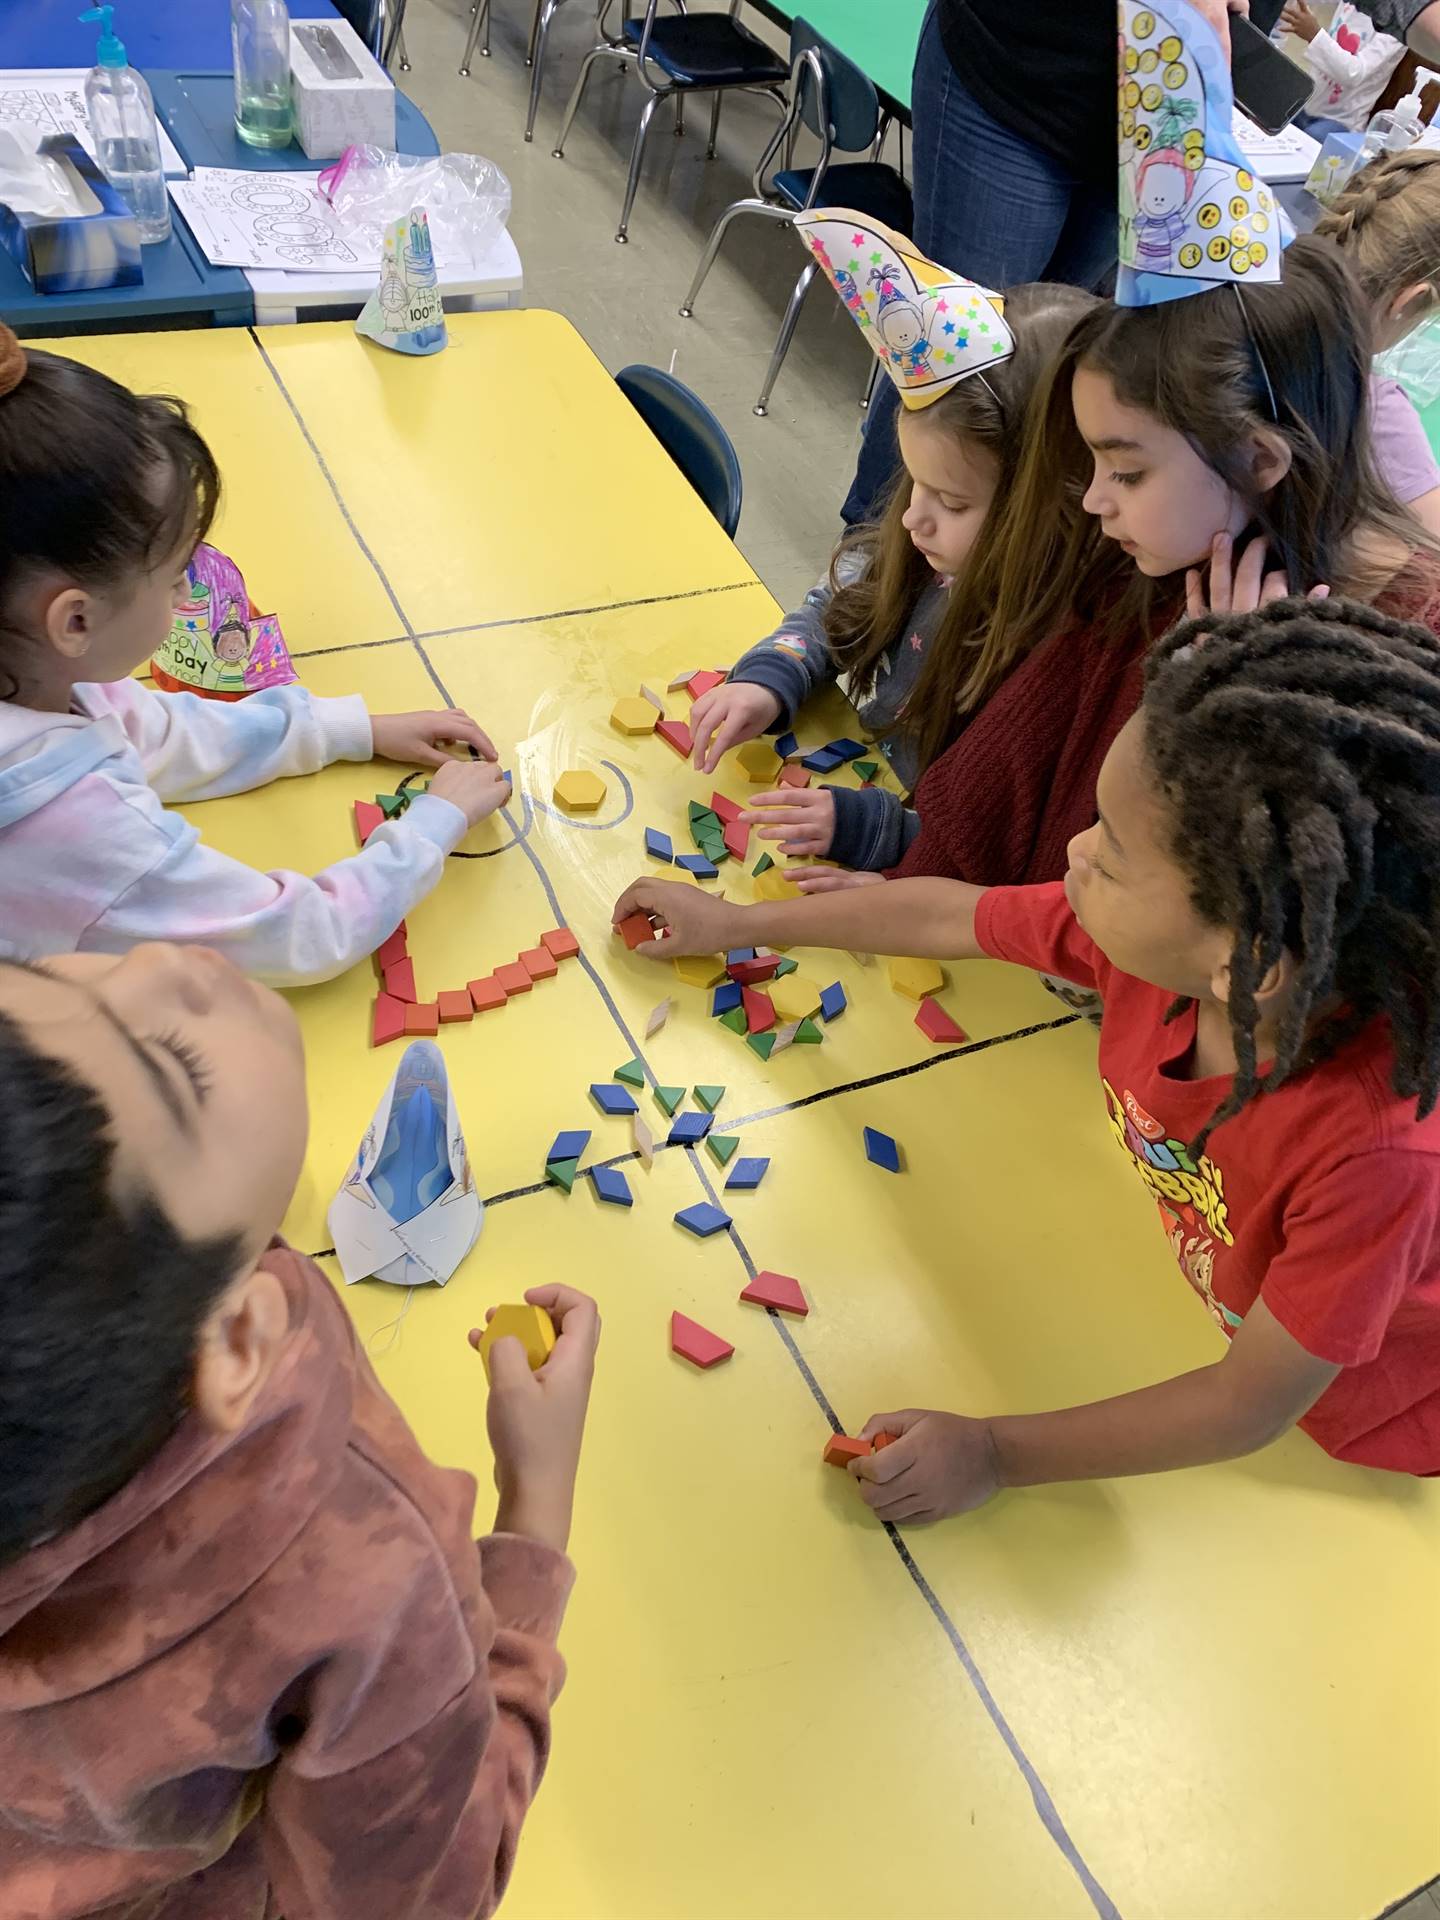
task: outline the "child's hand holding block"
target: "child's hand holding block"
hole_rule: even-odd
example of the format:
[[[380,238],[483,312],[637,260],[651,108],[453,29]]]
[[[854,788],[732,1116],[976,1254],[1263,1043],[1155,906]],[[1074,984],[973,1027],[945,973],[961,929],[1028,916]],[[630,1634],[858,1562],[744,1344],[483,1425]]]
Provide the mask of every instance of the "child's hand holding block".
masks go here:
[[[490,1349],[497,1340],[509,1337],[517,1338],[524,1347],[532,1372],[544,1365],[556,1343],[556,1333],[552,1320],[544,1308],[526,1303],[504,1305],[496,1307],[477,1346],[489,1380],[490,1376]]]

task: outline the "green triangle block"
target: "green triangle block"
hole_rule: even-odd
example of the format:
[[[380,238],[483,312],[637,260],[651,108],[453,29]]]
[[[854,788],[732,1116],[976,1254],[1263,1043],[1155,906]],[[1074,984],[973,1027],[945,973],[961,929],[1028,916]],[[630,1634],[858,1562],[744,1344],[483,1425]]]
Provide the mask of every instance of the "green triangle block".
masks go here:
[[[613,1070],[612,1078],[637,1088],[642,1087],[644,1083],[644,1069],[640,1060],[637,1058],[624,1065],[618,1067]]]
[[[748,1024],[743,1007],[735,1007],[719,1017],[719,1022],[733,1032],[744,1035],[748,1029]]]
[[[546,1170],[547,1181],[560,1187],[568,1194],[572,1189],[579,1165],[578,1159],[573,1159],[547,1163]]]
[[[775,1044],[776,1036],[774,1030],[747,1034],[747,1044],[763,1059],[768,1060]]]
[[[760,858],[751,870],[752,876],[758,876],[771,869],[775,864],[773,858],[766,852],[761,854]]]
[[[714,864],[719,865],[730,858],[730,850],[722,840],[716,839],[706,839],[700,843],[700,851]]]
[[[712,1155],[721,1166],[726,1165],[736,1150],[739,1144],[738,1136],[715,1135],[713,1133],[707,1136],[706,1143]]]
[[[785,955],[780,960],[776,969],[776,977],[783,977],[787,974],[797,970],[797,962]]]
[[[700,802],[692,800],[688,806],[688,818],[692,825],[703,819],[713,819],[717,817],[710,808]]]
[[[693,1090],[695,1099],[708,1111],[714,1112],[723,1098],[726,1090],[723,1085],[706,1084],[695,1086]]]
[[[662,1086],[657,1085],[654,1090],[654,1098],[668,1116],[673,1117],[677,1109],[685,1097],[686,1089],[682,1087]]]
[[[878,762],[865,760],[858,760],[852,763],[855,773],[863,780],[867,781],[874,778],[879,769]]]
[[[821,1044],[823,1040],[823,1035],[812,1018],[805,1018],[800,1024],[795,1036],[795,1044]]]
[[[385,819],[391,819],[403,811],[408,804],[408,795],[394,793],[390,794],[376,794],[374,803],[379,806]]]

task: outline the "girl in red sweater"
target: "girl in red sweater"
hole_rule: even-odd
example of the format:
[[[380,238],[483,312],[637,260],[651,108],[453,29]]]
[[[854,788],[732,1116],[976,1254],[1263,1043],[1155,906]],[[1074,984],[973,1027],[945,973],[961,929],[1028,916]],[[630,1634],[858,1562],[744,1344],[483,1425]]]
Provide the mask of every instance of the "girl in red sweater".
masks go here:
[[[955,959],[989,955],[1088,984],[1104,997],[1099,1059],[1107,1120],[1118,1147],[1152,1196],[1178,1263],[1227,1340],[1214,1364],[1082,1406],[985,1418],[913,1408],[874,1414],[862,1432],[899,1434],[893,1445],[850,1466],[868,1504],[886,1522],[926,1521],[977,1507],[1005,1487],[1157,1471],[1237,1457],[1299,1424],[1336,1458],[1418,1474],[1440,1473],[1440,699],[1440,646],[1429,629],[1394,621],[1357,602],[1287,598],[1247,614],[1208,614],[1184,623],[1151,654],[1142,708],[1117,735],[1099,775],[1099,820],[1071,840],[1064,883],[988,890],[953,880],[911,879],[823,898],[741,907],[674,883],[636,882],[617,903],[616,918],[644,908],[668,935],[637,949],[658,959],[752,944],[812,944]],[[1160,516],[1125,528],[1147,559],[1162,536]]]

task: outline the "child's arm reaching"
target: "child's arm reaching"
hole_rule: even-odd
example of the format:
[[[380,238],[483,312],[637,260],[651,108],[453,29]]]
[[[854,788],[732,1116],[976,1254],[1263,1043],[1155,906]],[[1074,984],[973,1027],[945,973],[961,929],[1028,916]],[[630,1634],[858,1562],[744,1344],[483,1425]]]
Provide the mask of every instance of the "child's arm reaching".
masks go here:
[[[817,788],[779,788],[755,797],[741,815],[754,828],[759,839],[777,841],[786,855],[828,858],[853,871],[878,872],[896,866],[920,830],[920,817],[893,792],[877,787],[850,789],[821,786]]]
[[[447,856],[469,828],[504,804],[510,788],[499,768],[490,761],[447,761],[401,816],[376,828],[360,851],[311,877],[282,867],[262,873],[203,844],[194,828],[164,811],[151,788],[95,814],[91,847],[94,857],[115,872],[138,867],[138,875],[85,930],[77,944],[91,952],[123,952],[147,940],[183,941],[215,948],[252,976],[274,986],[301,986],[334,977],[374,951],[439,880]]]
[[[1217,1363],[1127,1394],[1052,1412],[985,1419],[914,1409],[874,1415],[861,1431],[867,1439],[882,1431],[900,1435],[893,1445],[851,1463],[849,1469],[877,1517],[893,1523],[930,1521],[977,1508],[1004,1488],[1163,1471],[1241,1457],[1278,1438],[1309,1410],[1342,1369],[1308,1353],[1258,1300]]]
[[[457,711],[370,717],[360,696],[319,698],[298,685],[264,690],[235,703],[211,702],[191,693],[161,694],[131,680],[76,689],[80,704],[94,719],[113,714],[140,756],[152,790],[163,800],[180,804],[246,792],[280,778],[310,773],[339,760],[367,761],[376,756],[395,757],[412,766],[439,765],[445,757],[437,743],[446,739],[474,747],[487,761],[497,757],[489,739],[467,715]]]

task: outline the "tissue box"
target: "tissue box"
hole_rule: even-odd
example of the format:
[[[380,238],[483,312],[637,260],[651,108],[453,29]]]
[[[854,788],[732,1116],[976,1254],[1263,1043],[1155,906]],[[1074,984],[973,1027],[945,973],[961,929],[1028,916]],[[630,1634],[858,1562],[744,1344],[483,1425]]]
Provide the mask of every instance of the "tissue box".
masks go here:
[[[395,91],[392,81],[346,21],[292,21],[290,35],[292,94],[297,137],[304,152],[312,159],[335,159],[352,144],[368,144],[395,150]]]
[[[77,212],[68,216],[28,213],[0,203],[0,240],[41,294],[94,290],[142,283],[143,275],[139,232],[132,213],[96,163],[72,134],[51,135],[40,142],[37,151],[58,163],[68,176]]]
[[[1353,170],[1361,148],[1363,136],[1360,132],[1343,131],[1331,134],[1325,140],[1305,182],[1306,189],[1323,204],[1328,204],[1345,186]]]

